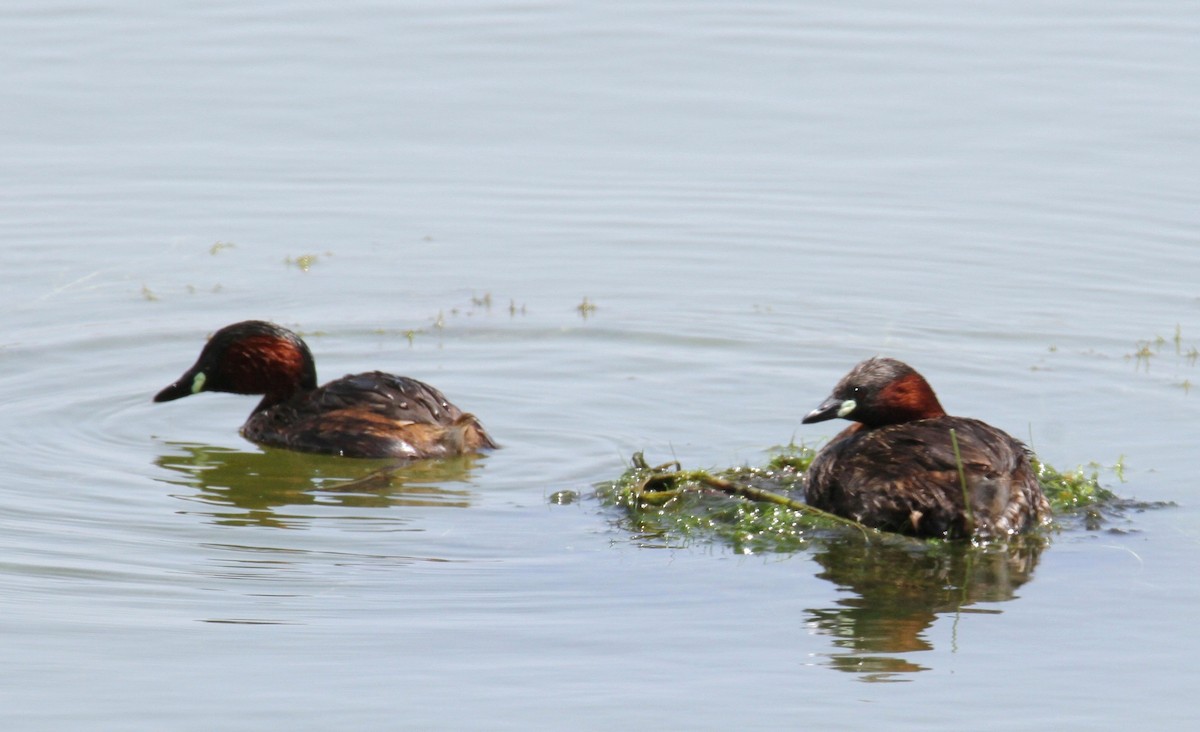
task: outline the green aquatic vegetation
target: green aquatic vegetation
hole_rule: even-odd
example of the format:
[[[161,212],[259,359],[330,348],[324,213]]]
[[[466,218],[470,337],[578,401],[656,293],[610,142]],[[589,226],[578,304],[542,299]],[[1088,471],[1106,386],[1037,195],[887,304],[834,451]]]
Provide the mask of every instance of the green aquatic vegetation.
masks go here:
[[[1035,461],[1035,468],[1054,515],[1052,527],[1062,530],[1081,528],[1091,531],[1103,529],[1120,532],[1125,530],[1116,523],[1125,519],[1129,514],[1174,506],[1172,502],[1146,501],[1124,498],[1101,485],[1100,475],[1107,470],[1124,483],[1125,464],[1123,456],[1113,466],[1102,466],[1094,463],[1068,472],[1060,472],[1045,464]]]
[[[1127,359],[1133,359],[1135,363],[1135,367],[1149,372],[1150,359],[1156,355],[1157,351],[1152,348],[1148,342],[1139,342],[1136,349],[1133,353],[1126,356]]]
[[[1034,467],[1041,485],[1054,513],[1059,514],[1082,508],[1105,504],[1117,500],[1116,494],[1100,485],[1098,469],[1094,468],[1090,470],[1080,467],[1068,472],[1060,472],[1047,464],[1034,460]],[[1114,470],[1123,471],[1122,461],[1118,465]]]
[[[1151,338],[1135,341],[1135,351],[1126,355],[1125,359],[1134,361],[1136,369],[1149,372],[1151,360],[1162,353],[1164,346],[1168,343],[1168,339],[1160,335],[1156,335]],[[1177,364],[1184,361],[1190,367],[1194,367],[1200,357],[1200,350],[1194,345],[1185,345],[1181,326],[1176,324],[1173,335],[1170,341],[1173,345],[1173,349]],[[1191,385],[1184,386],[1185,392]]]
[[[806,472],[818,452],[814,449],[801,444],[797,445],[794,440],[787,444],[773,447],[768,450],[770,457],[765,467],[768,471],[776,471],[791,470],[801,472]]]
[[[294,266],[307,273],[311,268],[322,256],[327,257],[331,256],[331,252],[327,252],[322,255],[314,254],[304,254],[294,257],[289,256],[285,258],[284,263],[288,266]]]
[[[941,540],[921,540],[883,532],[807,505],[803,500],[803,477],[817,451],[795,443],[772,449],[767,463],[760,467],[745,466],[714,470],[684,469],[677,461],[651,466],[639,452],[621,476],[596,486],[596,496],[605,504],[623,510],[619,525],[633,533],[637,542],[651,546],[679,546],[704,541],[723,543],[740,553],[785,552],[801,550],[815,541],[825,542],[857,535],[871,541],[937,543]],[[1056,517],[1050,528],[1074,524],[1080,516],[1087,528],[1098,528],[1107,513],[1148,505],[1125,502],[1100,484],[1100,466],[1062,472],[1035,460],[1035,469]],[[1123,458],[1111,469],[1119,476],[1124,474]],[[1039,541],[1037,537],[1021,541]]]
[[[1189,396],[1194,382],[1187,370],[1195,368],[1200,358],[1200,349],[1193,343],[1185,341],[1181,325],[1176,324],[1171,339],[1156,335],[1151,338],[1135,341],[1135,351],[1125,354],[1125,360],[1133,362],[1135,371],[1147,374],[1151,374],[1151,365],[1155,364],[1155,371],[1162,375],[1164,382],[1173,388],[1182,390],[1184,396]],[[1169,342],[1174,347],[1166,347]]]
[[[883,533],[805,504],[802,499],[803,475],[815,453],[810,447],[792,445],[775,449],[767,464],[761,467],[743,466],[716,471],[683,469],[677,462],[650,466],[640,452],[634,455],[628,468],[618,479],[597,485],[596,493],[602,502],[624,509],[624,525],[643,543],[656,546],[677,544],[705,538],[721,540],[740,552],[797,551],[817,536],[848,530],[869,534]]]

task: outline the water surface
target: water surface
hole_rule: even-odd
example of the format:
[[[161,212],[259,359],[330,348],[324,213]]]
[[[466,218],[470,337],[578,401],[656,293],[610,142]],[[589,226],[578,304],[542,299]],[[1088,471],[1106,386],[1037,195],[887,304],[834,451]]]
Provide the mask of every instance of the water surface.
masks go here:
[[[1193,501],[1200,324],[1197,12],[1175,3],[840,4],[836,3],[276,3],[165,6],[131,0],[93,5],[11,2],[0,13],[0,235],[6,327],[0,337],[4,480],[0,482],[0,625],[7,640],[0,713],[9,729],[238,729],[443,728],[778,728],[803,722],[821,729],[1183,728],[1193,715],[1198,517]],[[853,363],[878,352],[907,360],[927,375],[950,412],[981,417],[1028,441],[1055,467],[1123,461],[1125,482],[1102,473],[1119,494],[1177,505],[1062,533],[1040,554],[985,562],[818,551],[747,556],[714,544],[650,549],[587,493],[620,472],[634,450],[700,467],[762,462],[770,445],[827,438],[833,427],[798,423]],[[243,318],[270,318],[305,334],[324,379],[378,367],[429,381],[483,419],[503,450],[379,479],[376,465],[260,450],[236,435],[254,400],[223,394],[153,405],[149,398],[191,364],[208,332]],[[548,500],[560,490],[584,495],[566,506]]]

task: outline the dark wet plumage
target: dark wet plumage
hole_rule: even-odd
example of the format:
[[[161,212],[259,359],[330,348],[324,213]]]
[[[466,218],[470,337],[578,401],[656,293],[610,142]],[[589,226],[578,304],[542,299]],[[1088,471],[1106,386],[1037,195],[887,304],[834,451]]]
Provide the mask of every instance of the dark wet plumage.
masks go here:
[[[301,451],[367,458],[441,458],[497,447],[477,419],[449,402],[439,390],[418,380],[377,371],[346,376],[318,387],[314,362],[308,347],[294,332],[264,321],[246,321],[221,328],[206,345],[195,365],[154,397],[155,402],[171,401],[203,390],[265,395],[240,431],[248,439],[259,444]]]
[[[831,396],[803,419],[804,424],[840,417],[856,422],[831,440],[813,460],[806,477],[806,500],[812,505],[880,529],[927,537],[964,537],[995,538],[1029,529],[1049,518],[1050,510],[1032,467],[1028,449],[1010,435],[979,420],[947,416],[927,381],[912,368],[895,359],[873,358],[859,364],[837,384]],[[968,512],[950,430],[954,431],[971,504]]]

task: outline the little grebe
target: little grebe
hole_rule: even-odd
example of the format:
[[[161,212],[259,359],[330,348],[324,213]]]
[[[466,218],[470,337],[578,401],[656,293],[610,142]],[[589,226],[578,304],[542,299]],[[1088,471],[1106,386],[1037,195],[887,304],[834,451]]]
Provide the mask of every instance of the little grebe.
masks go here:
[[[241,429],[241,434],[255,443],[294,450],[366,458],[440,458],[497,447],[477,419],[450,403],[438,389],[414,379],[376,371],[343,377],[318,388],[314,360],[308,347],[294,332],[265,321],[245,321],[221,328],[206,344],[194,366],[153,398],[155,402],[169,401],[204,391],[265,395]]]
[[[975,419],[948,416],[927,381],[911,367],[895,359],[873,358],[856,365],[835,387],[831,396],[801,420],[809,424],[839,417],[856,422],[832,439],[815,457],[806,475],[806,497],[808,504],[880,529],[928,537],[965,537],[996,538],[1026,530],[1049,518],[1050,509],[1034,471],[1027,446],[1000,430]],[[965,508],[964,494],[971,496],[969,508]],[[958,452],[956,457],[951,429],[956,437]]]

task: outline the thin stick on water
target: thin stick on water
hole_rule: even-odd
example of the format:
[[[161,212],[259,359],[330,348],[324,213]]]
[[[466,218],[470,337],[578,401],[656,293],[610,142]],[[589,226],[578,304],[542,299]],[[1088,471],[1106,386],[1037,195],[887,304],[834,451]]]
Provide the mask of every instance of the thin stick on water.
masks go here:
[[[973,534],[976,526],[971,503],[962,459],[955,429],[951,428],[949,431],[956,463],[964,504],[964,509],[969,526],[968,534]]]
[[[731,495],[736,495],[755,502],[770,503],[813,516],[817,516],[833,522],[853,527],[862,532],[865,538],[868,534],[868,527],[852,519],[837,515],[810,505],[770,491],[718,478],[704,474],[694,476],[697,481],[710,487]]]

